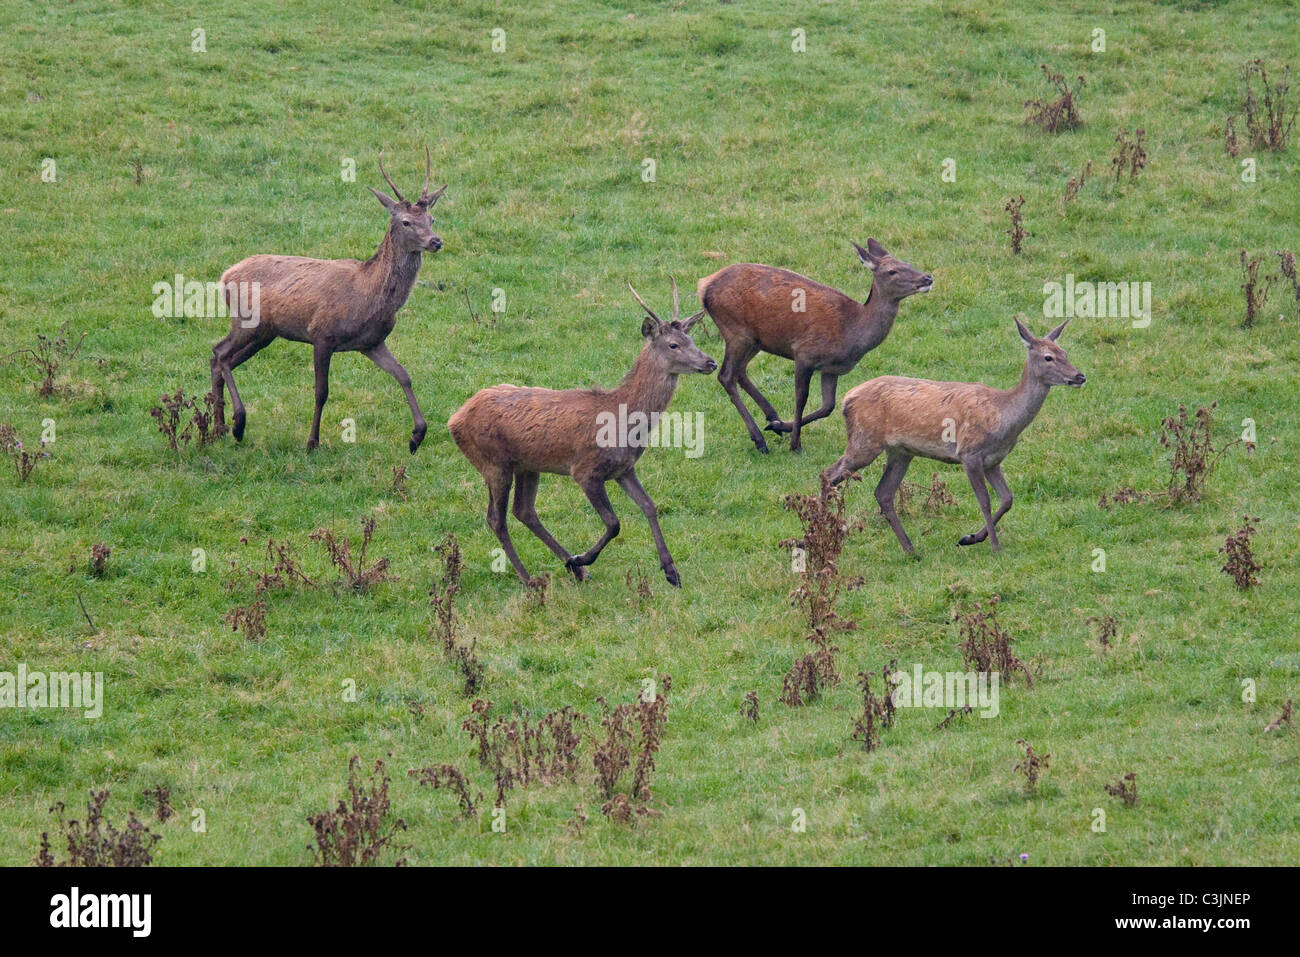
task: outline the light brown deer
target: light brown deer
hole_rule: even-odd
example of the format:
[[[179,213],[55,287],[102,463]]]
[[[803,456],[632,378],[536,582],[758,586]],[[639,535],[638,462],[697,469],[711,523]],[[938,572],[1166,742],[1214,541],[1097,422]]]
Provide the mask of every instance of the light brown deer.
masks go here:
[[[831,486],[870,464],[883,450],[888,458],[874,496],[906,553],[914,550],[899,520],[893,499],[914,456],[963,465],[984,516],[983,528],[960,539],[958,545],[973,545],[988,539],[993,550],[1001,550],[994,526],[1012,506],[1012,497],[1000,465],[1038,413],[1052,385],[1082,386],[1087,378],[1072,365],[1056,341],[1067,323],[1062,323],[1043,338],[1036,338],[1017,318],[1016,327],[1029,352],[1020,381],[1012,390],[998,390],[978,383],[944,382],[889,376],[872,379],[852,389],[845,397],[844,412],[847,429],[847,446],[844,455],[821,475]],[[1000,502],[997,512],[992,514],[986,479],[997,492]]]
[[[315,372],[315,409],[307,450],[318,447],[321,415],[327,398],[330,361],[336,351],[359,351],[395,378],[405,393],[414,421],[409,447],[414,455],[428,428],[412,389],[410,377],[384,343],[418,275],[424,251],[435,252],[444,244],[433,232],[430,210],[446,190],[446,185],[430,192],[430,157],[426,146],[426,181],[420,197],[413,203],[404,198],[384,169],[380,152],[379,169],[397,199],[369,187],[390,215],[389,227],[376,253],[365,262],[353,259],[323,260],[291,256],[253,255],[232,266],[220,278],[232,320],[230,334],[214,346],[211,367],[216,423],[224,426],[224,386],[229,389],[233,405],[233,435],[241,441],[245,430],[245,409],[233,379],[233,370],[278,338],[312,344]],[[250,317],[242,314],[248,302],[238,303],[235,289],[258,288],[258,312]]]
[[[649,440],[628,428],[626,441],[612,436],[606,427],[610,420],[633,422],[637,413],[654,422],[670,403],[680,373],[712,373],[718,365],[695,345],[688,333],[704,312],[680,322],[677,289],[673,283],[673,320],[663,323],[632,289],[647,314],[640,329],[646,341],[630,372],[615,390],[553,390],[504,384],[480,390],[452,415],[447,425],[458,447],[485,479],[489,493],[487,520],[523,583],[532,581],[512,544],[507,525],[506,512],[512,480],[515,484],[513,514],[549,548],[581,582],[603,548],[621,531],[605,490],[606,482],[616,481],[645,514],[655,542],[661,566],[670,585],[680,587],[680,579],[659,527],[655,505],[639,482],[634,468]],[[539,521],[535,504],[541,472],[569,475],[579,484],[605,525],[605,533],[588,551],[576,556],[564,549]]]
[[[790,451],[800,452],[802,426],[827,416],[834,410],[838,377],[851,371],[865,354],[882,343],[892,329],[902,298],[931,290],[934,278],[891,256],[875,239],[869,239],[866,249],[853,243],[861,262],[873,272],[873,284],[866,303],[860,303],[841,292],[785,269],[750,263],[732,265],[699,281],[697,295],[725,340],[725,352],[719,379],[741,416],[758,451],[768,453],[768,447],[738,390],[742,387],[765,413],[768,432],[791,432]],[[793,422],[785,423],[747,375],[747,365],[760,350],[795,361],[795,406]],[[805,416],[804,412],[813,372],[820,372],[822,407]]]

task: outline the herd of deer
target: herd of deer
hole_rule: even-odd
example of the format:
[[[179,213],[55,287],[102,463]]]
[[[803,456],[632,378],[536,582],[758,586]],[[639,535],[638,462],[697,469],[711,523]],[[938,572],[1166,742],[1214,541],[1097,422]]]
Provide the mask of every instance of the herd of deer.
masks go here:
[[[865,303],[785,269],[749,263],[729,266],[699,281],[700,311],[681,321],[675,280],[672,319],[664,322],[631,290],[647,315],[640,330],[645,342],[630,372],[614,390],[523,388],[504,383],[478,391],[452,415],[447,425],[456,444],[488,484],[488,522],[522,581],[532,580],[512,545],[505,515],[513,483],[513,514],[558,556],[579,581],[620,527],[604,488],[616,481],[647,516],[665,578],[676,587],[681,582],[660,528],[655,506],[634,472],[646,442],[612,447],[598,439],[600,417],[623,407],[649,416],[666,411],[681,373],[712,373],[719,365],[696,346],[689,331],[707,312],[726,343],[719,378],[760,453],[769,449],[739,391],[743,389],[766,416],[766,431],[791,433],[790,450],[800,452],[802,427],[833,412],[838,380],[888,337],[903,298],[932,289],[933,279],[869,240],[866,248],[854,244],[861,262],[872,272],[872,288]],[[430,191],[430,159],[426,148],[426,180],[415,203],[405,199],[379,163],[380,171],[396,199],[370,188],[391,219],[377,253],[365,261],[259,255],[243,259],[221,276],[232,318],[231,333],[214,346],[211,366],[216,422],[224,426],[224,387],[231,392],[234,437],[243,440],[245,412],[232,371],[278,337],[312,344],[315,370],[315,410],[307,449],[316,448],[333,353],[360,351],[400,383],[414,418],[409,451],[417,451],[427,430],[407,372],[384,344],[419,272],[423,253],[441,249],[430,212],[447,187]],[[971,383],[884,376],[861,383],[844,397],[847,451],[821,475],[833,486],[885,453],[887,459],[875,498],[906,553],[914,549],[897,516],[894,499],[913,457],[963,465],[983,514],[983,526],[958,544],[998,543],[995,527],[1013,502],[1000,466],[1055,385],[1083,386],[1085,380],[1057,343],[1065,322],[1040,339],[1016,320],[1028,356],[1018,385],[1006,391]],[[541,524],[534,505],[542,472],[571,475],[606,525],[600,540],[582,554],[572,555]],[[759,351],[795,362],[795,407],[792,421],[784,422],[745,371]],[[239,315],[229,291],[246,282],[260,283],[260,313],[254,322]],[[804,415],[813,373],[820,373],[822,406]],[[986,482],[999,494],[999,508],[993,513]]]

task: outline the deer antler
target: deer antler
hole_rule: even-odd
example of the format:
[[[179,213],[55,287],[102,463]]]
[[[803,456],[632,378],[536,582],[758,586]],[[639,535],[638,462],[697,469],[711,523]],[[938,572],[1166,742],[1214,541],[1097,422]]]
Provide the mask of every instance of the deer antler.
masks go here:
[[[426,143],[426,178],[421,195],[416,205],[427,209],[432,207],[444,193],[447,188],[446,184],[430,193],[429,189],[431,178],[431,160],[429,148]]]
[[[673,299],[673,321],[678,321],[680,317],[678,293],[675,277],[670,277],[672,285]]]
[[[654,319],[658,322],[662,321],[650,308],[631,285],[629,280],[628,285],[633,295],[644,310],[648,313],[650,317]]]
[[[405,202],[404,198],[384,169],[382,162],[383,149],[381,149],[379,156],[379,170],[399,201]]]

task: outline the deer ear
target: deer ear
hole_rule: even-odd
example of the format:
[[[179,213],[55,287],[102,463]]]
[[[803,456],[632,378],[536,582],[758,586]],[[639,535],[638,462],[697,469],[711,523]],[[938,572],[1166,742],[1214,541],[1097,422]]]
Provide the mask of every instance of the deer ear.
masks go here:
[[[642,323],[641,334],[648,339],[652,339],[660,334],[662,323],[650,316],[646,316]]]
[[[1022,324],[1018,318],[1014,320],[1020,337],[1027,346],[1031,346],[1035,343],[1035,338],[1028,328]]]
[[[682,330],[688,333],[700,320],[705,314],[705,310],[701,310],[682,322],[681,325]]]
[[[391,212],[398,204],[394,200],[383,193],[371,187],[367,187],[375,196],[385,209]]]
[[[432,208],[446,191],[448,185],[444,185],[431,193],[421,196],[416,205],[422,208],[427,209]]]
[[[889,255],[886,249],[873,238],[869,238],[867,246],[869,252],[878,259],[886,258]]]
[[[1061,333],[1070,320],[1068,318],[1057,327],[1047,334],[1046,338],[1051,341],[1056,342]]]
[[[874,272],[879,266],[878,258],[866,249],[851,241],[862,263]],[[869,244],[875,241],[869,240]]]

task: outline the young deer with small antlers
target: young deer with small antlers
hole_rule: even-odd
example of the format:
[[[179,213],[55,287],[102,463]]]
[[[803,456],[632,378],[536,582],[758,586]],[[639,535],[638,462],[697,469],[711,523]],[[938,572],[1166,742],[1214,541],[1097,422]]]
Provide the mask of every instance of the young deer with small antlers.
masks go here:
[[[726,344],[719,379],[741,416],[758,451],[768,453],[768,447],[738,390],[742,387],[765,413],[768,432],[791,432],[790,451],[801,452],[801,427],[829,415],[834,408],[838,377],[851,371],[865,354],[882,343],[892,329],[902,298],[931,290],[934,278],[891,256],[876,240],[870,238],[866,248],[853,244],[862,263],[873,272],[872,290],[863,304],[839,291],[785,269],[750,263],[732,265],[699,281],[698,294],[702,305],[712,317]],[[792,423],[781,421],[774,408],[746,374],[748,363],[761,351],[795,360],[795,409]],[[813,372],[821,372],[822,407],[808,415],[803,415]]]
[[[845,397],[844,408],[848,439],[845,454],[821,476],[833,486],[873,462],[883,450],[888,458],[874,496],[905,552],[913,553],[913,546],[900,523],[893,499],[914,456],[963,465],[985,518],[982,529],[959,540],[959,545],[973,545],[988,539],[993,550],[1001,550],[994,526],[1012,506],[1012,497],[1000,466],[1041,408],[1052,385],[1082,386],[1087,378],[1073,366],[1056,342],[1066,322],[1039,339],[1016,319],[1017,329],[1029,352],[1019,384],[1010,390],[994,389],[978,383],[941,382],[892,376],[874,378],[852,389]],[[992,513],[986,479],[999,494],[998,512]]]
[[[384,343],[418,275],[424,251],[437,252],[443,241],[433,233],[430,211],[447,187],[429,192],[430,157],[426,146],[426,181],[420,197],[413,203],[405,199],[384,170],[380,150],[379,169],[397,200],[369,187],[390,215],[390,225],[376,253],[364,262],[353,259],[323,260],[292,256],[254,255],[227,269],[220,279],[232,319],[231,333],[214,346],[211,368],[216,424],[224,425],[223,385],[229,389],[233,405],[233,437],[241,441],[245,430],[245,409],[233,379],[233,370],[278,338],[312,344],[315,370],[315,409],[307,450],[318,447],[322,411],[327,398],[330,361],[336,351],[360,351],[396,379],[407,397],[414,423],[409,446],[414,455],[428,428],[412,389],[410,377]],[[259,309],[256,315],[243,316],[234,289],[247,288],[246,283],[259,290]]]
[[[580,582],[603,548],[621,531],[605,490],[606,482],[616,481],[645,514],[655,542],[661,566],[670,585],[680,587],[680,579],[661,532],[654,503],[639,482],[634,467],[648,443],[632,437],[623,443],[609,441],[601,426],[612,417],[630,421],[637,412],[650,421],[668,407],[681,373],[712,373],[718,365],[695,345],[688,333],[704,312],[680,322],[677,289],[673,283],[673,320],[663,323],[632,289],[647,314],[641,330],[646,342],[631,370],[614,390],[556,390],[499,385],[479,391],[452,415],[447,425],[458,447],[485,479],[489,493],[487,520],[523,583],[532,581],[512,544],[505,517],[511,485],[515,483],[513,514],[556,554]],[[541,472],[569,475],[578,483],[606,526],[604,534],[588,551],[576,556],[564,549],[539,521],[535,504]]]

